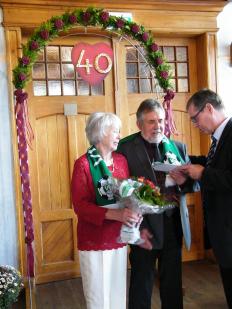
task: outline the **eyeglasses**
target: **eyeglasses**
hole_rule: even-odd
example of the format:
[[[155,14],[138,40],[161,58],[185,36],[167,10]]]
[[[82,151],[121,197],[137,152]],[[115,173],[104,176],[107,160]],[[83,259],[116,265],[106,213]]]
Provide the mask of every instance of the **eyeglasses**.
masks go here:
[[[190,119],[195,125],[197,122],[197,118],[200,113],[204,110],[205,106],[206,105],[202,106],[201,108],[194,116],[190,117]]]

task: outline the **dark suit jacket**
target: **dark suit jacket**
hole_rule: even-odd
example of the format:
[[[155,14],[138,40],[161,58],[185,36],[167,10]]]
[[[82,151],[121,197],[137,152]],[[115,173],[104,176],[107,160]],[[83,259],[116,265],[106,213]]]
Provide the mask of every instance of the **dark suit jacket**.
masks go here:
[[[227,124],[222,134],[218,144],[212,161],[209,167],[205,168],[201,180],[201,185],[206,217],[206,223],[211,244],[216,257],[219,263],[223,267],[232,267],[232,117]]]
[[[127,160],[131,176],[143,176],[151,181],[155,184],[157,184],[155,173],[153,169],[142,138],[139,132],[134,138],[125,142],[122,140],[117,151],[121,153],[127,158]],[[153,234],[153,247],[160,250],[163,246],[163,241],[164,237],[163,232],[163,218],[164,214],[154,215],[145,215],[141,227],[146,228]],[[181,247],[182,239],[182,232],[180,216],[179,212],[179,208],[177,208],[173,216],[176,223],[176,230],[175,230],[177,239]],[[181,156],[186,163],[189,162],[189,158],[186,152],[186,146],[179,142],[175,142]],[[178,186],[176,187],[177,192],[181,192]],[[192,181],[191,183],[191,189],[192,187]],[[189,191],[189,188],[186,189]]]

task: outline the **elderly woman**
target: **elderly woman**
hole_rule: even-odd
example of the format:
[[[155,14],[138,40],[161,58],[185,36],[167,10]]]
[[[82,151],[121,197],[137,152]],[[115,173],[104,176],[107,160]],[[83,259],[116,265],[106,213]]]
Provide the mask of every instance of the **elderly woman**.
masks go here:
[[[81,274],[87,309],[122,309],[126,308],[126,283],[127,249],[126,244],[116,242],[119,236],[122,223],[126,224],[130,226],[140,220],[139,215],[126,208],[122,209],[107,209],[115,203],[114,197],[107,187],[105,180],[108,174],[118,178],[128,178],[129,174],[127,162],[125,158],[120,154],[114,152],[117,148],[120,137],[121,120],[114,114],[97,112],[90,115],[87,122],[86,129],[87,138],[92,146],[87,150],[87,153],[80,157],[75,163],[72,179],[71,187],[74,209],[78,217],[78,244]]]

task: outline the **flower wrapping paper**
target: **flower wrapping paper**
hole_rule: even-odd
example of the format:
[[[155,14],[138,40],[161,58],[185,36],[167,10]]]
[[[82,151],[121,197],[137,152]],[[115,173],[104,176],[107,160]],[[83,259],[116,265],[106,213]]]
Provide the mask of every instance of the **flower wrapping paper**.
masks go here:
[[[122,208],[126,207],[142,215],[149,214],[160,214],[169,209],[171,209],[177,206],[175,203],[171,204],[165,201],[165,198],[160,194],[159,189],[151,182],[142,177],[136,179],[126,179],[122,180],[111,177],[108,178],[109,183],[112,188],[112,192],[117,200],[116,208]],[[124,224],[122,225],[119,237],[117,242],[123,243],[136,244],[138,245],[143,243],[144,241],[140,236],[139,228],[142,220],[132,227],[130,227]],[[153,197],[157,204],[151,204]]]

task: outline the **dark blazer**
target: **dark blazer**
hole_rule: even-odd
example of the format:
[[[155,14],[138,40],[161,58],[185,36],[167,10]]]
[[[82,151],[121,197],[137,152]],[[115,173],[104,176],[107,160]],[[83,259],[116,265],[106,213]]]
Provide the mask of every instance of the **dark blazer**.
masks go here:
[[[209,167],[205,168],[201,179],[202,195],[204,203],[207,227],[210,241],[215,255],[220,265],[226,268],[232,268],[232,117],[225,127],[217,146],[213,159]]]
[[[129,169],[131,176],[143,176],[151,181],[155,184],[157,184],[155,173],[153,169],[142,138],[140,132],[135,135],[134,138],[126,140],[127,141],[122,140],[119,146],[118,151],[124,155],[127,159]],[[163,218],[164,214],[160,214],[158,215],[145,215],[141,226],[144,228],[145,226],[153,235],[153,247],[160,250],[163,246],[163,241],[164,237],[163,232]],[[173,216],[176,221],[176,235],[181,246],[182,238],[182,231],[179,210],[177,207],[176,212]],[[189,162],[189,158],[186,152],[186,146],[179,142],[175,142],[176,145],[182,158],[186,163]],[[180,193],[180,188],[176,185],[176,191]],[[191,185],[192,188],[192,182]],[[189,191],[189,189],[186,190]]]

